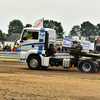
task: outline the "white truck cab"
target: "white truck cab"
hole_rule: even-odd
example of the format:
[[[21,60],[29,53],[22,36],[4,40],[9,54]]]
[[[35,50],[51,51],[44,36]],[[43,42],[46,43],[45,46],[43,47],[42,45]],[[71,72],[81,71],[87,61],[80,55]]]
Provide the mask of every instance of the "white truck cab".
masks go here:
[[[24,27],[20,38],[19,49],[18,47],[19,51],[18,60],[20,62],[28,62],[29,68],[32,69],[38,69],[38,67],[42,65],[43,66],[49,66],[49,56],[53,55],[51,53],[51,55],[47,52],[50,47],[51,44],[55,49],[56,43],[56,34],[55,30],[47,28],[41,28],[29,27],[25,27],[25,29]],[[28,38],[27,39],[26,34],[31,34],[31,37],[33,38]]]

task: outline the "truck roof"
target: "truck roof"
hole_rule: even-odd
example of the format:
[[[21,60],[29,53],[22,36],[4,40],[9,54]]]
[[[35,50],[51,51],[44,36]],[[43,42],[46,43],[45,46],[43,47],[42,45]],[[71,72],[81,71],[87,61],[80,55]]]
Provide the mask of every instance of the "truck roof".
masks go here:
[[[56,31],[54,29],[48,28],[42,28],[30,27],[26,27],[22,30],[28,30],[26,29],[31,30],[38,30],[36,31],[40,30],[51,31]]]

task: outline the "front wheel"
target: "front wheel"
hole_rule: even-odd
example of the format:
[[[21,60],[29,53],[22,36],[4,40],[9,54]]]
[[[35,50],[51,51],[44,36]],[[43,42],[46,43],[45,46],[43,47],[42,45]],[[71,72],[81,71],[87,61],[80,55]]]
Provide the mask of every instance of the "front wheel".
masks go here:
[[[84,72],[88,73],[91,72],[89,73],[93,72],[94,69],[94,65],[92,61],[88,60],[84,60],[80,63],[79,68],[81,72]]]
[[[31,56],[28,60],[27,63],[29,68],[33,70],[38,69],[39,69],[41,64],[40,63],[40,58],[37,56],[33,56],[35,57]]]

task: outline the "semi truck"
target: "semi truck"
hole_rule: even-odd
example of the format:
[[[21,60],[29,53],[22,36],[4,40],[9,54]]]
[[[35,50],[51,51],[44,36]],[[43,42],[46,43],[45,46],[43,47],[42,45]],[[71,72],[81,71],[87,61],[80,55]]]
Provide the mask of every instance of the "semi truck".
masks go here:
[[[72,67],[76,67],[82,72],[87,72],[85,73],[93,72],[97,72],[99,68],[100,63],[99,58],[100,60],[100,56],[98,54],[82,52],[76,50],[72,48],[68,51],[70,51],[69,53],[70,57],[62,57],[56,56],[55,48],[56,46],[56,31],[54,29],[46,28],[40,28],[32,27],[32,25],[28,24],[23,28],[20,39],[18,50],[19,50],[18,57],[18,61],[21,62],[27,63],[28,66],[31,70],[46,69],[51,66],[57,66],[55,67],[61,66],[68,69]],[[27,38],[26,33],[30,34],[31,38]]]

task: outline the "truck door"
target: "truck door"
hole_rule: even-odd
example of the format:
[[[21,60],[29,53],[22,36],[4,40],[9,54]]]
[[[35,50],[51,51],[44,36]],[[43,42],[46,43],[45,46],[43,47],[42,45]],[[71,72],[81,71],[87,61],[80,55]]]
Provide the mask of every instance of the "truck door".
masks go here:
[[[25,30],[23,33],[22,38],[20,42],[20,47],[21,51],[35,50],[37,53],[41,54],[42,52],[43,49],[44,51],[45,37],[45,32],[44,28],[39,29],[41,30]],[[27,34],[28,34],[28,33],[32,35],[28,35],[31,37],[29,38]]]
[[[38,40],[35,40],[36,45],[37,43],[36,47],[37,45],[36,49],[38,49],[38,54],[41,54],[42,52],[45,48],[45,28],[40,28]]]
[[[36,37],[38,40],[38,32],[35,31],[35,32],[31,30],[24,30],[20,43],[20,47],[21,51],[27,51],[32,49],[33,47],[34,49],[34,44]],[[33,35],[33,34],[35,34],[34,38]]]

